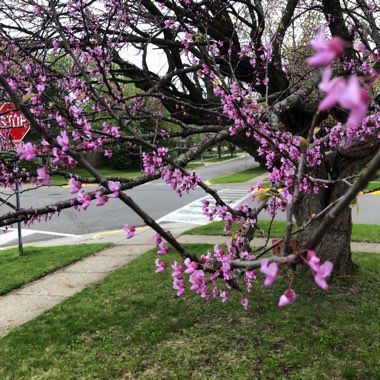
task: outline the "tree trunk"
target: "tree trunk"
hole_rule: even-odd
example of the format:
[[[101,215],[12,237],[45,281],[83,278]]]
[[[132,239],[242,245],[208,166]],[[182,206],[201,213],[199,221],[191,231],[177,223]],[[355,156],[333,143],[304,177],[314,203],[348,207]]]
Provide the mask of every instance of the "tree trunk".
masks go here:
[[[334,156],[328,156],[322,164],[314,168],[309,168],[309,174],[316,178],[335,180],[348,177],[358,173],[372,158],[377,152],[379,145],[378,141],[371,138],[363,140],[356,140],[347,148],[341,146]],[[322,261],[329,260],[334,264],[333,274],[344,276],[353,274],[357,266],[352,261],[350,244],[352,228],[351,209],[347,208],[335,221],[323,238],[316,250]],[[347,184],[338,181],[334,184],[331,184],[328,189],[321,188],[317,195],[303,194],[294,206],[294,216],[299,227],[307,223],[312,215],[316,215],[326,208],[329,204],[342,196],[347,189]],[[228,138],[229,141],[233,142],[250,154],[265,168],[265,156],[257,156],[258,143],[254,143],[243,134],[239,134]],[[299,236],[298,244],[301,248],[312,236],[321,220],[312,222]],[[302,119],[307,119],[304,114],[294,112],[290,115],[292,118],[290,124],[294,123],[301,130],[307,130],[307,125],[302,125]]]
[[[356,265],[352,261],[350,244],[351,240],[352,224],[351,209],[347,208],[337,219],[324,236],[316,249],[317,255],[321,258],[321,262],[328,260],[334,263],[334,267],[333,274],[343,276],[352,275],[356,269]],[[297,203],[295,209],[295,218],[298,226],[301,226],[307,222],[313,214],[317,214],[325,207],[323,194],[317,195],[304,195]],[[299,236],[298,241],[299,247],[302,247],[310,238],[315,231],[321,221],[318,220],[311,223]]]

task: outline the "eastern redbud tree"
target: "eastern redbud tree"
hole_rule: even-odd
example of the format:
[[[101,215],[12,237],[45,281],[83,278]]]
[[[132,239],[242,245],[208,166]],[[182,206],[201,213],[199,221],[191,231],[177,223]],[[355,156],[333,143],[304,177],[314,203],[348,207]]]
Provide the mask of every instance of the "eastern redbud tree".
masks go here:
[[[205,298],[219,297],[226,302],[232,289],[242,291],[242,305],[247,309],[252,283],[264,275],[264,285],[272,285],[284,266],[304,263],[309,267],[317,285],[327,290],[326,278],[333,272],[340,275],[351,275],[356,267],[351,260],[350,239],[352,222],[350,204],[376,173],[380,163],[377,95],[380,60],[379,5],[369,0],[334,1],[326,0],[212,0],[208,1],[188,0],[3,0],[0,5],[0,84],[2,101],[13,104],[29,121],[33,131],[30,141],[16,148],[6,135],[1,136],[2,149],[14,152],[14,160],[36,163],[21,170],[7,161],[1,161],[1,185],[9,188],[27,181],[39,187],[51,185],[51,174],[66,175],[70,186],[67,201],[35,209],[16,211],[0,216],[0,227],[21,221],[29,224],[69,207],[84,209],[104,205],[110,197],[115,197],[136,212],[157,233],[153,238],[157,246],[156,273],[172,268],[173,286],[178,297],[189,288]],[[239,231],[223,250],[219,247],[198,257],[184,247],[148,215],[128,194],[128,189],[161,177],[177,197],[199,186],[214,198],[213,202],[204,202],[204,212],[211,220],[220,216],[224,221],[227,234],[236,223]],[[252,203],[244,203],[233,209],[196,174],[186,171],[186,164],[212,146],[227,140],[250,154],[269,172],[270,191],[259,183],[257,189],[249,189]],[[132,150],[141,145],[144,173],[137,179],[105,178],[86,160],[84,153],[100,152],[109,158],[118,147]],[[259,216],[265,209],[273,218],[279,213],[286,213],[287,226],[283,233],[281,255],[263,258],[273,247],[268,245],[252,251],[251,242],[262,233]],[[80,176],[67,176],[67,168],[84,167],[99,186],[96,191],[85,191]],[[177,140],[196,135],[201,136],[195,146],[181,155],[174,156],[168,146]],[[292,277],[279,302],[280,307],[294,302],[296,298]],[[180,254],[174,264],[164,260],[170,245]],[[135,227],[125,224],[126,238],[134,237]],[[298,248],[290,252],[290,239],[297,234]],[[145,130],[140,126],[153,121],[156,128]]]

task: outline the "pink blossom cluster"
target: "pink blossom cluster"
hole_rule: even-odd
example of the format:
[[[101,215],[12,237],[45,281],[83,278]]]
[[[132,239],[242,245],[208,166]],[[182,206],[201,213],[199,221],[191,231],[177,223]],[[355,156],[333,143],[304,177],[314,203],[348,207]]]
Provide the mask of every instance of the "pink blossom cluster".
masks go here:
[[[208,252],[207,256],[202,256],[199,261],[193,261],[189,258],[185,259],[183,265],[179,265],[177,261],[173,262],[172,267],[173,288],[177,291],[176,296],[179,297],[184,293],[187,287],[185,277],[187,274],[190,285],[190,290],[195,292],[205,299],[216,298],[219,296],[222,302],[226,302],[229,298],[230,292],[233,289],[229,283],[234,277],[231,267],[231,262],[237,258],[236,250],[233,244],[229,243],[227,251],[225,251],[215,244],[214,253]],[[333,266],[331,262],[327,261],[320,265],[320,260],[316,255],[314,251],[307,251],[306,258],[301,256],[310,267],[316,284],[324,290],[329,289],[325,279],[331,274]],[[265,286],[270,286],[276,281],[280,273],[280,265],[287,264],[288,260],[285,257],[282,262],[270,262],[270,259],[262,259],[260,271],[265,277],[263,284]],[[257,282],[257,274],[255,270],[234,270],[243,274],[243,281],[247,292],[250,293],[253,287],[252,282]],[[284,307],[294,303],[297,297],[294,290],[291,286],[284,291],[279,301],[279,306]],[[167,267],[167,263],[156,259],[156,273],[160,273]],[[248,306],[248,299],[242,294],[242,305],[246,310]],[[225,283],[225,289],[220,289],[219,280]],[[248,254],[244,257],[251,259]]]
[[[246,130],[247,136],[250,136],[251,132],[247,127],[256,125],[261,116],[264,111],[262,107],[256,101],[253,96],[254,92],[252,87],[244,88],[233,82],[227,90],[220,86],[219,85],[214,88],[214,94],[220,98],[223,108],[224,114],[234,123],[229,129],[230,135],[235,135],[242,130]]]
[[[48,168],[44,167],[40,168],[38,168],[36,172],[37,174],[36,181],[44,184],[47,185],[51,184],[52,181]]]
[[[317,257],[315,252],[308,250],[305,258],[301,256],[310,267],[315,281],[318,286],[327,291],[328,287],[326,282],[326,278],[330,276],[333,268],[333,264],[329,261],[325,261],[321,266],[320,263],[320,259]],[[264,283],[265,287],[271,285],[275,282],[278,277],[279,273],[279,263],[275,262],[269,263],[269,259],[262,259],[261,262],[261,266],[260,270],[266,277]],[[292,304],[296,301],[296,294],[294,290],[290,286],[280,298],[279,302],[279,306],[282,307]]]
[[[176,297],[180,297],[184,293],[186,288],[186,284],[184,279],[183,276],[184,268],[182,265],[178,265],[178,264],[175,260],[172,265],[173,273],[172,271],[173,285],[173,289],[177,291],[176,293]]]
[[[164,156],[168,153],[168,148],[164,147],[161,147],[157,149],[157,150],[150,154],[145,152],[143,152],[142,157],[143,166],[145,174],[152,175],[154,175],[158,169],[162,167],[164,164],[164,159],[163,161]]]
[[[19,154],[20,160],[22,160],[31,161],[37,157],[38,151],[37,147],[32,144],[33,143],[28,142],[28,143],[20,145],[17,147],[17,151]]]
[[[157,233],[153,235],[152,240],[153,240],[155,244],[159,249],[156,253],[156,254],[161,255],[166,255],[170,250],[169,246],[164,242],[161,236]]]
[[[81,207],[84,209],[87,209],[89,206],[91,202],[91,196],[87,193],[86,193],[82,190],[80,190],[77,195],[77,201],[81,203]]]
[[[167,184],[181,197],[185,193],[189,193],[190,190],[194,190],[197,187],[200,180],[200,176],[195,173],[188,175],[184,175],[177,167],[173,170],[166,166],[160,169],[161,173],[161,177],[164,181]]]
[[[112,197],[117,198],[119,195],[119,191],[121,190],[121,186],[120,182],[116,181],[109,181],[108,184],[108,188],[112,193]]]

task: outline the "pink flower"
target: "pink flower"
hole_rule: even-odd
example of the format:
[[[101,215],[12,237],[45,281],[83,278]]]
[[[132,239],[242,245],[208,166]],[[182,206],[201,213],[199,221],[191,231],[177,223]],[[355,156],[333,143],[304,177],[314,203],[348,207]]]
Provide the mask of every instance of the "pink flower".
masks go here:
[[[277,264],[273,262],[268,265],[269,261],[268,259],[265,259],[261,260],[261,266],[260,271],[267,276],[265,280],[263,285],[268,286],[272,284],[276,281],[278,275],[279,269]]]
[[[280,307],[284,307],[290,304],[294,304],[296,300],[296,295],[295,291],[291,288],[287,288],[284,293],[280,298],[278,306]]]
[[[326,68],[322,75],[322,80],[319,86],[319,90],[326,92],[326,96],[319,106],[319,109],[323,111],[327,110],[336,105],[339,101],[346,88],[346,83],[344,79],[340,77],[339,78],[335,78],[331,80],[332,72],[332,68]]]
[[[325,290],[327,290],[329,286],[328,285],[325,280],[326,277],[329,277],[332,271],[333,267],[333,263],[329,261],[325,261],[314,275],[315,282],[316,282],[318,286]]]
[[[17,152],[18,152],[20,156],[20,160],[24,160],[29,161],[33,160],[37,155],[38,151],[36,147],[31,143],[30,142],[23,145],[19,145],[17,148]]]
[[[195,291],[199,294],[205,293],[206,289],[206,283],[205,274],[203,270],[195,270],[191,275],[189,278],[189,282],[192,284],[190,290]]]
[[[182,278],[182,274],[184,271],[184,267],[182,265],[178,265],[178,264],[175,260],[172,265],[173,272],[172,275],[173,279],[174,277],[178,278]]]
[[[73,194],[77,192],[81,189],[82,186],[81,183],[73,178],[70,178],[70,180],[68,182],[70,189],[70,194]]]
[[[370,101],[370,98],[367,91],[363,88],[360,85],[359,79],[356,75],[352,75],[349,79],[346,86],[345,90],[339,100],[340,105],[345,108],[351,110],[351,112],[347,124],[354,126],[358,125],[365,116],[367,112]]]
[[[111,130],[111,135],[116,138],[120,138],[120,136],[121,136],[118,128],[116,127],[112,127]]]
[[[177,290],[176,297],[180,297],[185,292],[186,286],[186,285],[182,278],[179,278],[181,279],[175,277],[174,279],[173,277],[173,289]]]
[[[161,260],[157,259],[155,260],[155,264],[157,268],[155,272],[155,273],[159,273],[163,272],[165,268],[166,268],[168,264],[165,262],[161,262],[159,261]]]
[[[352,75],[347,81],[340,77],[331,79],[332,73],[331,68],[326,68],[322,76],[322,80],[319,85],[319,89],[326,92],[326,96],[319,106],[320,110],[325,111],[338,104],[351,111],[347,123],[348,125],[355,126],[361,122],[367,112],[370,101],[369,93],[363,88],[360,85],[359,79],[356,75]]]
[[[222,302],[224,303],[228,301],[229,297],[229,293],[225,291],[222,291],[220,294],[221,299],[222,297]]]
[[[110,158],[112,157],[112,152],[113,154],[112,150],[106,149],[105,148],[104,155],[104,156]]]
[[[243,298],[241,302],[242,305],[245,310],[249,309],[248,308],[248,300],[245,298]]]
[[[159,243],[162,243],[162,239],[160,235],[157,233],[155,233],[152,237],[152,239],[155,243],[157,247],[161,244]]]
[[[173,287],[176,291],[177,289],[176,297],[179,297],[184,293],[186,286],[185,282],[184,282],[182,274],[184,270],[183,266],[179,265],[175,260],[172,265],[173,273],[172,272],[173,282]]]
[[[108,184],[108,186],[109,190],[113,192],[113,197],[118,197],[121,186],[120,182],[109,181]]]
[[[78,107],[74,105],[69,107],[69,111],[70,115],[71,115],[75,118],[78,119],[80,115],[81,111],[82,112],[81,108]]]
[[[251,291],[253,286],[252,285],[251,281],[254,280],[256,280],[256,271],[247,271],[245,272],[244,281],[248,292],[250,292]]]
[[[330,64],[335,60],[343,55],[345,47],[347,46],[347,42],[336,36],[332,37],[331,40],[326,40],[324,27],[319,30],[317,35],[315,39],[311,40],[310,45],[318,52],[313,56],[307,59],[309,66],[316,67],[321,67],[326,66]]]
[[[313,272],[317,272],[320,266],[320,261],[319,257],[317,257],[315,252],[310,250],[307,252],[307,256],[306,259],[308,263],[308,264]]]
[[[108,201],[108,197],[101,192],[102,191],[97,191],[96,193],[96,197],[97,201],[96,202],[96,206],[101,206],[107,203]]]
[[[31,75],[32,71],[31,65],[30,64],[26,64],[24,67],[25,71],[28,75]]]
[[[57,40],[53,40],[52,45],[53,45],[53,49],[56,50],[58,50],[60,47],[60,45],[58,41]]]
[[[164,243],[166,242],[161,242],[158,247],[160,248],[156,253],[156,254],[161,255],[166,255],[170,250],[170,248]]]
[[[333,267],[333,263],[329,261],[325,261],[321,266],[320,263],[320,259],[316,255],[314,251],[308,251],[306,259],[308,264],[311,268],[314,279],[317,285],[326,291],[328,289],[328,285],[325,280],[331,274]]]
[[[57,141],[59,145],[60,145],[63,152],[66,152],[69,148],[69,140],[67,135],[65,131],[61,131],[60,136],[57,137]]]
[[[136,230],[137,229],[133,226],[129,226],[128,224],[125,224],[123,228],[123,230],[127,233],[126,238],[127,239],[129,239],[133,237]]]
[[[212,252],[208,251],[207,256],[203,255],[201,256],[200,261],[202,263],[208,263],[212,262],[212,258],[211,253]]]
[[[40,6],[36,5],[34,5],[34,12],[35,16],[37,16],[41,14],[42,10]]]
[[[38,181],[42,181],[44,184],[49,185],[51,182],[51,177],[49,173],[46,169],[47,168],[38,168],[37,171],[37,179]]]
[[[77,197],[78,203],[79,201],[82,205],[82,208],[85,209],[89,206],[91,201],[91,197],[86,193],[82,191],[79,191]]]
[[[43,83],[39,83],[41,84],[37,84],[36,88],[38,92],[39,95],[43,95],[41,94],[43,93],[45,89],[45,84]]]
[[[190,274],[194,272],[197,269],[198,265],[196,262],[192,262],[189,258],[186,258],[184,261],[185,266],[186,264],[187,269],[185,271],[186,274]]]

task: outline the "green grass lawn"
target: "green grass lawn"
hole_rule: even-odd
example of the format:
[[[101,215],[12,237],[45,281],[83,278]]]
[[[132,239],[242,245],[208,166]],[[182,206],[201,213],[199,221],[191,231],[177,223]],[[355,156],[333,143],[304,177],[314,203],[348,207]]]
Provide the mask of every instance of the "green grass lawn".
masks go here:
[[[380,188],[380,182],[372,181],[371,182],[370,181],[366,187],[367,190],[370,190]]]
[[[204,162],[210,163],[214,163],[221,162],[225,161],[230,160],[237,157],[235,154],[232,158],[231,155],[229,155],[227,156],[217,157],[204,160],[206,161]]]
[[[97,168],[97,169],[103,176],[108,177],[133,178],[142,175],[141,171],[123,170],[119,170],[107,167]],[[53,185],[66,185],[68,182],[68,180],[62,177],[57,175],[53,175]],[[76,174],[83,178],[92,178],[85,169],[78,168],[73,171],[73,174]]]
[[[216,156],[204,156],[203,158],[203,162],[206,163],[216,163],[225,161],[233,159],[239,157],[236,155],[235,154],[232,158],[230,154],[226,155],[228,156],[223,156],[220,158]],[[192,162],[196,163],[201,163],[201,159],[199,156],[197,159]]]
[[[225,224],[223,221],[215,221],[217,222],[212,222],[206,225],[196,227],[186,231],[184,234],[189,235],[224,235],[223,229]],[[273,221],[271,229],[271,236],[278,237],[282,235],[285,227],[285,223],[281,221]],[[270,225],[269,221],[264,221],[264,220],[259,223],[260,228],[263,228],[266,233]],[[237,231],[236,225],[233,225],[232,231]]]
[[[45,275],[103,249],[111,245],[109,244],[82,244],[84,245],[68,246],[46,247],[24,247],[25,255],[19,257],[17,248],[8,249],[0,251],[0,295],[5,294],[33,280],[40,278]]]
[[[169,271],[158,275],[153,274],[155,254],[151,252],[141,256],[126,266],[32,321],[12,331],[0,341],[0,379],[9,379],[240,379],[380,379],[380,325],[378,321],[380,290],[379,281],[380,255],[356,253],[354,258],[362,267],[355,277],[335,279],[330,290],[326,292],[316,287],[308,273],[296,277],[295,287],[298,297],[296,304],[286,309],[279,309],[276,304],[286,285],[282,277],[271,287],[263,288],[262,277],[249,296],[250,305],[247,312],[241,308],[239,295],[235,292],[225,305],[218,300],[206,302],[189,292],[179,299],[174,298]],[[195,252],[203,252],[210,246],[199,245],[190,247]]]
[[[188,163],[185,167],[185,169],[189,170],[196,169],[202,167],[204,167],[204,165],[200,163]]]
[[[232,174],[230,175],[217,178],[210,180],[211,183],[214,184],[233,183],[238,182],[245,182],[251,179],[267,172],[266,170],[260,167],[256,167],[251,169],[250,169]]]
[[[368,242],[375,243],[380,243],[380,225],[358,224],[354,224],[352,232],[352,241]],[[223,229],[225,224],[223,221],[216,221],[203,226],[199,226],[189,230],[184,233],[190,235],[224,235]],[[272,225],[271,232],[271,236],[275,237],[279,237],[283,236],[285,230],[286,222],[282,221],[274,221]],[[257,224],[267,232],[270,225],[269,221],[262,220]],[[237,230],[235,225],[232,230]]]
[[[206,166],[205,165],[205,164],[210,163],[216,163],[221,162],[232,159],[232,158],[236,158],[236,156],[232,157],[230,156],[231,155],[227,156],[219,158],[218,157],[214,158],[204,159],[202,165],[202,163],[198,158],[196,161],[190,162],[190,163],[186,165],[186,169],[195,169]]]
[[[375,181],[370,181],[366,187],[367,190],[370,190],[380,188],[380,182]],[[268,180],[264,180],[262,184],[263,187],[266,188],[270,188],[270,182]]]

